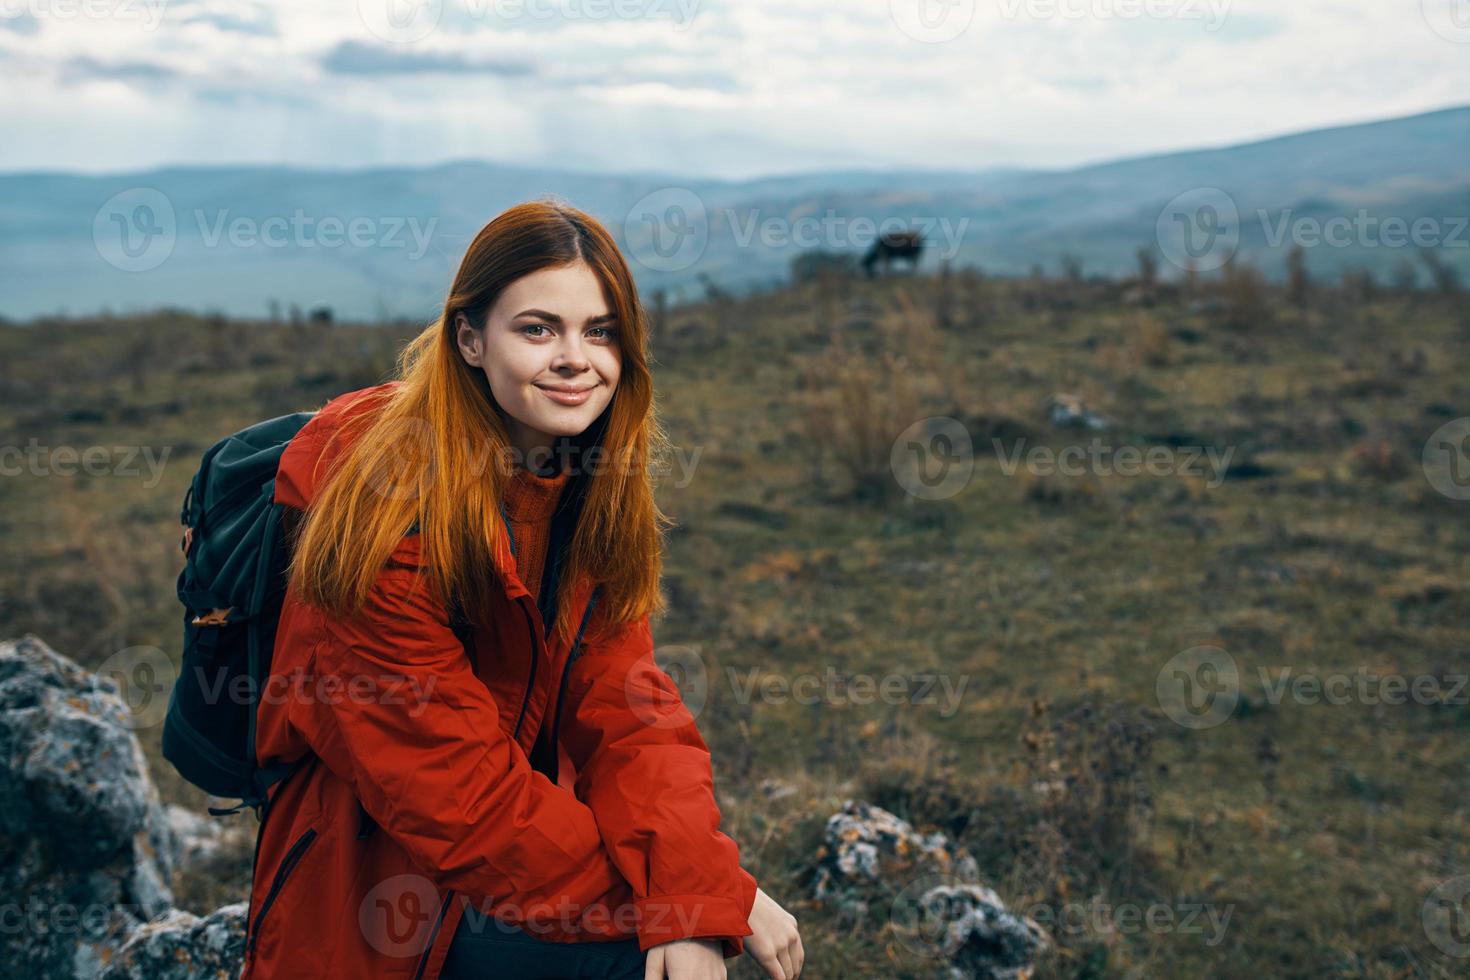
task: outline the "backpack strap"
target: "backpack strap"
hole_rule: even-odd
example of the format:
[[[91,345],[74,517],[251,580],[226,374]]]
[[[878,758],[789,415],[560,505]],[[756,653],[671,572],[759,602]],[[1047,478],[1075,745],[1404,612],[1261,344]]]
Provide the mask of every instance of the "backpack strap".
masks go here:
[[[310,759],[309,755],[291,762],[279,763],[258,767],[253,774],[259,789],[236,805],[228,808],[209,807],[208,811],[211,815],[218,816],[232,815],[248,807],[255,810],[258,820],[260,816],[260,809],[269,802],[269,788],[282,781],[304,766]]]

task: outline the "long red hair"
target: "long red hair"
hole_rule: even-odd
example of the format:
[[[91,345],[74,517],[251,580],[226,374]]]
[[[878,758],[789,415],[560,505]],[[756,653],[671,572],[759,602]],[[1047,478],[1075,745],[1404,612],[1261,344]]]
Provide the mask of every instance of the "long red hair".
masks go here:
[[[581,495],[581,511],[559,582],[556,628],[566,640],[575,628],[570,592],[584,574],[602,587],[598,610],[613,624],[664,611],[659,588],[664,527],[672,523],[656,506],[649,465],[668,445],[656,415],[647,351],[647,319],[626,261],[602,223],[578,209],[548,200],[515,205],[487,224],[469,245],[439,317],[400,351],[395,375],[402,383],[385,390],[381,405],[353,416],[336,435],[356,435],[326,479],[296,533],[290,569],[291,583],[307,602],[342,616],[359,610],[393,549],[418,522],[422,571],[441,599],[457,602],[469,620],[480,625],[489,621],[496,541],[504,531],[499,506],[512,471],[508,432],[483,371],[464,362],[455,340],[455,319],[460,312],[480,326],[502,291],[516,279],[545,268],[585,261],[601,280],[611,312],[616,313],[621,361],[620,379],[610,405],[584,433],[565,442],[574,473],[564,492]]]

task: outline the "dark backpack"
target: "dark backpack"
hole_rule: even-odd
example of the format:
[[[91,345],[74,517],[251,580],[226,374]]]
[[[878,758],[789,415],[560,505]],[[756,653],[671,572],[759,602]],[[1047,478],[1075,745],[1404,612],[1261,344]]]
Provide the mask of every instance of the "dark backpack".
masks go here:
[[[176,588],[184,608],[184,641],[179,674],[171,694],[162,732],[162,754],[187,781],[215,796],[243,801],[229,809],[208,808],[212,815],[225,815],[265,803],[268,789],[307,760],[260,767],[255,757],[256,710],[269,673],[278,619],[285,592],[286,550],[282,523],[285,506],[274,502],[276,472],[285,446],[316,413],[300,412],[255,423],[221,440],[206,452],[186,494],[179,518],[186,528],[181,544],[186,560]]]
[[[274,502],[276,472],[286,446],[316,413],[300,412],[255,423],[221,440],[206,451],[186,493],[179,518],[186,528],[181,544],[186,560],[176,588],[184,609],[184,641],[180,669],[164,719],[162,753],[185,780],[213,795],[243,801],[232,808],[208,808],[219,817],[265,804],[268,789],[310,759],[260,767],[255,756],[256,716],[261,692],[269,677],[279,616],[286,589],[287,545],[282,521],[292,509]],[[457,601],[449,608],[451,628],[465,643],[471,626]]]

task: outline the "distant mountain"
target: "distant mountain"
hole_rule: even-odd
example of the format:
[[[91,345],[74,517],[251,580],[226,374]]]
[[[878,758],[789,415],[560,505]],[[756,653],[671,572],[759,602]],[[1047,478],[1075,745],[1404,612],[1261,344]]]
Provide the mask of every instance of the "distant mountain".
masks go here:
[[[1037,263],[1055,271],[1064,254],[1078,257],[1086,272],[1123,273],[1134,269],[1140,245],[1161,253],[1163,274],[1179,274],[1191,256],[1206,271],[1237,255],[1276,276],[1293,241],[1305,243],[1309,268],[1322,275],[1362,266],[1382,275],[1417,257],[1417,243],[1435,246],[1449,262],[1470,270],[1470,106],[1397,119],[1312,131],[1248,144],[1126,159],[1066,170],[844,171],[729,181],[651,173],[602,175],[462,161],[422,168],[180,167],[102,176],[49,173],[0,174],[0,315],[20,319],[52,312],[122,311],[165,305],[265,317],[270,305],[331,306],[341,318],[432,317],[469,242],[487,220],[514,203],[551,193],[602,218],[628,253],[642,289],[667,288],[677,298],[699,291],[701,274],[728,288],[757,287],[786,279],[791,258],[811,248],[861,254],[882,222],[928,228],[925,268],[945,257],[1001,274],[1024,272]]]

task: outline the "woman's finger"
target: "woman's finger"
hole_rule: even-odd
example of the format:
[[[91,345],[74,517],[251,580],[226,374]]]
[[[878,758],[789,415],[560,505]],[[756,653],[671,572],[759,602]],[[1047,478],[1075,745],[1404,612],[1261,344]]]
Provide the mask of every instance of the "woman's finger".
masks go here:
[[[660,946],[653,946],[647,953],[644,980],[665,980],[664,960],[666,951]]]
[[[794,971],[790,947],[784,946],[778,950],[778,959],[781,964],[786,980],[791,980],[794,976]]]
[[[776,954],[770,950],[757,957],[757,962],[765,972],[769,980],[789,980]]]

